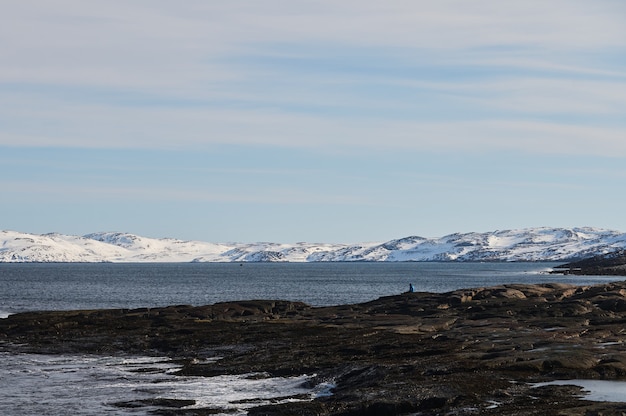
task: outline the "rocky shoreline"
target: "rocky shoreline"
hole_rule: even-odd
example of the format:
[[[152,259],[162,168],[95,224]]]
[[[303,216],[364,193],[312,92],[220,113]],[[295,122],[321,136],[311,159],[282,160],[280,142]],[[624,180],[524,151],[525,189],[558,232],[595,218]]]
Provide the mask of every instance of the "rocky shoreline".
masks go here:
[[[333,382],[332,394],[309,400],[258,406],[249,410],[250,415],[506,415],[603,415],[626,414],[626,403],[595,402],[584,400],[579,387],[550,385],[537,387],[532,383],[573,379],[626,380],[626,281],[594,286],[575,286],[562,284],[512,285],[460,290],[447,293],[406,293],[361,304],[314,308],[299,302],[260,300],[222,303],[196,307],[183,305],[149,309],[35,312],[12,315],[0,321],[0,351],[45,353],[150,354],[172,357],[184,364],[179,374],[201,376],[259,373],[275,376],[315,374],[309,383]],[[158,415],[206,415],[221,412],[218,408],[187,409],[188,402],[156,397],[148,403]]]
[[[574,262],[568,263],[555,267],[552,273],[559,274],[585,275],[626,276],[626,249],[606,254],[589,258]]]

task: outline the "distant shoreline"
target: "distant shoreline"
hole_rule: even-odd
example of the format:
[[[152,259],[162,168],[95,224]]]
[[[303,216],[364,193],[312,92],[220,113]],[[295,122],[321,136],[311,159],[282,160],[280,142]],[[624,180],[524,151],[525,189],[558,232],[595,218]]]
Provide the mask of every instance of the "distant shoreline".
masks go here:
[[[592,275],[615,276],[626,276],[626,250],[620,250],[615,252],[589,258],[573,262],[560,265],[555,267],[552,273],[570,275]]]
[[[451,261],[476,262],[513,262],[568,261],[626,248],[626,234],[619,231],[588,227],[566,228],[537,227],[517,230],[501,230],[489,232],[456,233],[441,237],[427,238],[414,235],[384,242],[341,243],[276,243],[268,242],[246,243],[214,243],[199,241],[186,241],[167,238],[156,239],[126,233],[104,232],[75,236],[55,233],[39,235],[9,231],[0,231],[0,262],[122,262],[131,263],[172,262],[376,262],[384,261],[397,262],[447,262]]]

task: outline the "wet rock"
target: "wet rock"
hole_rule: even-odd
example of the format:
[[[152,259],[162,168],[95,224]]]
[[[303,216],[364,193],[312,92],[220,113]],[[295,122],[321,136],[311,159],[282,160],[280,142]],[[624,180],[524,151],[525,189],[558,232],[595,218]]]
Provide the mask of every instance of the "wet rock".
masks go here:
[[[531,387],[534,382],[574,378],[626,379],[626,361],[623,356],[626,321],[626,282],[619,282],[596,286],[579,286],[559,284],[524,285],[520,284],[460,290],[448,293],[405,293],[360,304],[316,308],[297,302],[266,300],[221,303],[198,307],[183,305],[152,309],[45,312],[34,312],[12,315],[0,321],[0,350],[54,353],[74,352],[104,354],[127,353],[163,355],[179,359],[183,364],[180,375],[208,376],[259,373],[271,376],[313,375],[308,384],[331,383],[333,392],[311,400],[263,404],[248,410],[251,415],[323,415],[492,414],[505,415],[618,414],[625,408],[623,404],[597,403],[581,400],[580,389],[562,386]],[[126,402],[126,406],[152,406],[161,415],[195,415],[216,413],[219,409],[198,409],[172,406],[183,402]],[[218,361],[204,360],[218,357]]]
[[[113,403],[113,406],[123,408],[131,408],[152,407],[154,406],[172,408],[182,408],[188,406],[194,405],[196,403],[195,400],[167,399],[168,398],[157,398],[153,399],[148,399],[131,401],[119,402]]]

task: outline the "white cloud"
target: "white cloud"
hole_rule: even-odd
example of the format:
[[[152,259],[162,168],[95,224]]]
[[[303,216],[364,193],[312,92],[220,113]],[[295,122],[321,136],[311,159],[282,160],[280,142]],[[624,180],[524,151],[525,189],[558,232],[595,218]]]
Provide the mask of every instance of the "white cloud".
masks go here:
[[[546,116],[556,115],[569,115],[573,116],[588,115],[595,116],[599,115],[616,116],[622,116],[626,107],[626,80],[622,82],[581,79],[529,78],[522,76],[503,80],[487,81],[470,85],[464,85],[448,86],[448,91],[454,90],[462,95],[471,102],[489,108],[503,110],[511,110],[525,115],[530,114]]]
[[[358,195],[334,192],[321,192],[309,189],[305,190],[293,187],[262,189],[247,189],[245,193],[238,189],[227,191],[220,189],[205,189],[197,187],[193,189],[183,189],[179,186],[175,187],[161,185],[157,186],[136,186],[125,184],[116,184],[95,186],[82,183],[65,183],[49,181],[0,180],[0,185],[6,195],[10,198],[29,199],[40,200],[43,195],[47,201],[62,202],[79,201],[92,203],[100,201],[110,202],[120,200],[132,203],[136,201],[147,202],[174,201],[182,203],[226,203],[280,205],[377,205],[381,202],[364,195]]]
[[[626,6],[616,1],[587,2],[570,0],[506,2],[492,0],[458,1],[301,1],[227,2],[146,0],[134,1],[25,0],[4,5],[0,24],[0,87],[25,86],[29,92],[9,87],[0,100],[0,145],[124,148],[135,147],[199,147],[221,143],[308,147],[341,151],[354,147],[422,150],[469,149],[511,149],[540,152],[626,156],[626,125],[615,123],[608,128],[601,119],[540,120],[534,117],[569,114],[574,117],[620,116],[626,106],[626,75],[618,52],[626,49]],[[279,61],[264,69],[255,59],[300,56],[318,59],[330,47],[334,54],[351,51],[372,63],[392,57],[402,66],[401,76],[384,67],[375,76],[331,67],[328,73],[301,74],[302,68],[281,67]],[[412,98],[378,95],[367,89],[371,85],[383,87],[394,84],[427,89],[444,103],[460,106],[444,122],[427,119]],[[422,75],[410,76],[416,65],[438,69],[506,68],[510,74],[478,80],[429,79]],[[613,54],[615,62],[597,62],[593,57],[603,53]],[[333,89],[333,85],[354,84],[354,92]],[[463,109],[483,111],[478,115],[463,117]],[[322,107],[328,114],[296,107]],[[403,110],[403,116],[393,114],[394,110]],[[431,94],[421,104],[427,107]]]
[[[178,87],[191,86],[198,82],[215,82],[232,77],[232,67],[221,64],[221,59],[255,51],[263,51],[273,44],[289,43],[307,48],[312,45],[352,47],[405,48],[409,51],[444,49],[458,50],[491,47],[537,48],[549,52],[602,49],[626,46],[625,7],[613,1],[586,2],[569,0],[510,2],[488,0],[462,1],[388,1],[298,2],[279,0],[259,2],[153,1],[91,1],[63,0],[45,1],[24,0],[5,5],[0,19],[3,42],[0,46],[0,77],[3,81],[92,83],[98,85]]]
[[[431,122],[377,118],[337,118],[257,109],[243,110],[148,108],[122,108],[105,106],[44,102],[41,108],[30,109],[29,113],[37,122],[16,131],[0,131],[0,145],[15,146],[110,148],[204,148],[217,144],[257,145],[310,148],[325,151],[352,152],[355,148],[376,150],[481,151],[511,149],[535,153],[599,155],[621,157],[626,157],[626,126],[604,127],[571,122],[543,122],[524,119],[506,119],[490,118],[468,121]],[[15,113],[9,105],[1,109],[7,119],[20,119],[27,124],[28,115]],[[61,133],[48,125],[65,125]]]

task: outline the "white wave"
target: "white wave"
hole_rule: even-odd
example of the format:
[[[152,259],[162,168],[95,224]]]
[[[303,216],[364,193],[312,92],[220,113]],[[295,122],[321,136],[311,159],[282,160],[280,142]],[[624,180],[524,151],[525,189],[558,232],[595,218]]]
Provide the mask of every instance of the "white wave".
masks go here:
[[[332,390],[336,387],[336,383],[332,380],[333,381],[323,382],[313,387],[311,395],[315,398],[327,397],[333,395]]]
[[[0,310],[0,319],[4,319],[8,318],[8,316],[12,315],[12,313]]]
[[[113,407],[114,402],[137,402],[148,399],[163,398],[196,401],[190,408],[207,408],[222,409],[229,415],[246,415],[247,409],[259,405],[299,400],[309,400],[331,394],[330,389],[335,386],[327,382],[311,388],[302,387],[311,377],[307,375],[291,377],[271,377],[266,374],[227,375],[212,377],[177,376],[172,373],[180,369],[180,365],[168,359],[153,357],[121,357],[78,355],[48,356],[44,355],[0,353],[0,369],[7,386],[2,393],[6,399],[0,401],[0,414],[43,414],[58,416],[68,414],[81,415],[109,413],[115,408],[118,415],[137,415],[136,410]]]

